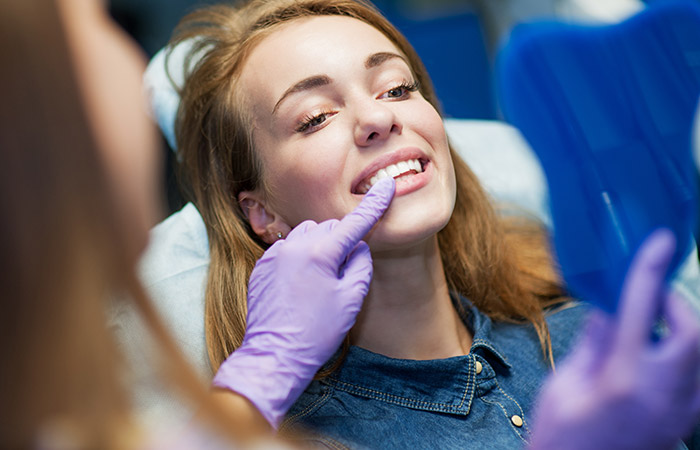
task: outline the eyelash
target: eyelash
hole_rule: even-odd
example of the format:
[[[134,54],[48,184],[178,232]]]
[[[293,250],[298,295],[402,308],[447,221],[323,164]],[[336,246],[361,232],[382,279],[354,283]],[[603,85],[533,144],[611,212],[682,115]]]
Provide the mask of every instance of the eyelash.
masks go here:
[[[334,111],[324,110],[319,113],[311,115],[311,114],[305,116],[300,122],[295,131],[300,133],[319,126],[326,121],[327,116],[334,113]],[[399,97],[389,97],[392,99],[400,99],[404,97],[409,93],[418,91],[420,87],[418,81],[410,82],[405,81],[400,84],[386,91],[385,93],[398,90],[400,89],[404,91]]]
[[[410,82],[404,81],[399,85],[388,90],[387,93],[395,90],[402,89],[405,91],[404,94],[399,97],[390,97],[393,98],[400,98],[404,97],[408,93],[415,92],[419,90],[420,86],[418,81]]]
[[[305,132],[310,128],[319,126],[326,120],[326,116],[333,114],[333,111],[328,110],[324,110],[319,113],[312,115],[311,114],[307,115],[303,118],[298,126],[295,131],[298,132]],[[315,121],[320,121],[316,124],[314,124]]]

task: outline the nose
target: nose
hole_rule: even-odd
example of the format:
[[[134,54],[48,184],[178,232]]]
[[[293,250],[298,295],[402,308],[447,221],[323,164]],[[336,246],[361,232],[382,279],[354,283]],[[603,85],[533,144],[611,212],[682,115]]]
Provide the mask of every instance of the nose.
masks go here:
[[[358,109],[355,131],[355,140],[357,145],[361,147],[365,147],[386,139],[393,133],[400,134],[403,129],[395,113],[391,107],[373,99],[362,104]]]

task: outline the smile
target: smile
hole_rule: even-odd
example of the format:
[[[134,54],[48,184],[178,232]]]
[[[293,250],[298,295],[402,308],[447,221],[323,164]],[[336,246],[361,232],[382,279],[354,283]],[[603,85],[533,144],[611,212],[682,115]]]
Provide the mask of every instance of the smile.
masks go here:
[[[423,164],[420,159],[416,158],[398,162],[379,169],[358,183],[355,189],[355,193],[362,195],[366,194],[372,186],[382,179],[390,177],[394,178],[398,183],[407,178],[423,172]]]

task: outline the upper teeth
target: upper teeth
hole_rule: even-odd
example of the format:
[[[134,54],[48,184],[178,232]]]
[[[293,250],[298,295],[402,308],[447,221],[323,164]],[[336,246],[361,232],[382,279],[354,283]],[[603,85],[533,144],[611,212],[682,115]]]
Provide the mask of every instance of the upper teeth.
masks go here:
[[[417,158],[412,160],[402,161],[395,164],[392,164],[382,169],[378,170],[376,174],[369,179],[369,183],[365,183],[360,190],[365,192],[359,192],[361,193],[365,193],[375,184],[381,179],[391,177],[395,178],[412,171],[418,173],[422,173],[422,167],[420,162]]]

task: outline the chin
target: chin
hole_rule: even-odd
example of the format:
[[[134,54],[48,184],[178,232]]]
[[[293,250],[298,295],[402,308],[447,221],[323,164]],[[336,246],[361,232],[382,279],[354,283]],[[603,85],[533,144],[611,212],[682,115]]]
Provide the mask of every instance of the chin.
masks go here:
[[[454,202],[436,203],[429,204],[427,208],[415,204],[407,208],[395,201],[377,226],[371,231],[367,240],[372,253],[413,249],[421,247],[432,242],[439,231],[445,227],[451,218]]]

